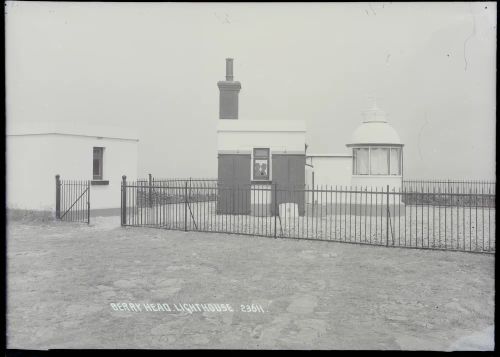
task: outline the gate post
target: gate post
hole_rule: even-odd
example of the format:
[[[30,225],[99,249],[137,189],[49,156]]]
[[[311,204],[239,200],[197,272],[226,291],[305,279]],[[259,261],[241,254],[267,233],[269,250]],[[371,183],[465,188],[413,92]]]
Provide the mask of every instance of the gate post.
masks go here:
[[[185,197],[184,214],[185,222],[184,226],[184,230],[187,231],[187,213],[188,195],[187,197],[188,193],[187,190],[188,186],[188,182],[186,180],[185,183]]]
[[[387,185],[387,189],[386,198],[387,202],[386,207],[387,207],[386,218],[386,246],[388,246],[389,232],[389,220],[390,216],[389,199],[389,185]]]
[[[274,186],[274,238],[277,238],[277,215],[279,215],[279,207],[277,201],[277,183],[275,183]]]
[[[123,175],[122,178],[122,183],[121,188],[122,186],[121,209],[121,226],[126,225],[126,203],[127,203],[126,199],[127,195],[126,188],[127,188],[126,183],[126,175]]]
[[[88,180],[87,183],[87,223],[90,224],[90,180]]]
[[[60,176],[58,173],[55,177],[56,181],[56,219],[60,219],[60,202],[61,194],[60,196],[61,191],[60,186]]]
[[[149,181],[148,204],[149,207],[152,207],[152,174],[150,173],[148,174],[149,178]]]
[[[312,173],[312,204],[312,216],[314,220],[315,203],[314,187],[315,183],[314,176],[314,170]]]

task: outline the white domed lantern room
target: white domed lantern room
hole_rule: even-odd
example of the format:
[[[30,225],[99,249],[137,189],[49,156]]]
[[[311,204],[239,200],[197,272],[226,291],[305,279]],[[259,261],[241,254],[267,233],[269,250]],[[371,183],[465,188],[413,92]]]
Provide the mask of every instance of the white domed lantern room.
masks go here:
[[[364,120],[353,133],[350,143],[345,146],[352,148],[352,175],[351,186],[376,187],[385,187],[389,185],[391,189],[400,189],[402,184],[403,166],[403,145],[397,132],[386,120],[386,113],[377,107],[374,99],[370,110],[363,111]]]

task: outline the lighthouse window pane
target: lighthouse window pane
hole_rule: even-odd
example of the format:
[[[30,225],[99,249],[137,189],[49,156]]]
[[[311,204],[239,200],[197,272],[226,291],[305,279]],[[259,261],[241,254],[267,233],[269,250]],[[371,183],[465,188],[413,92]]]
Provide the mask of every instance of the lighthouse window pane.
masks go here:
[[[357,175],[365,175],[369,174],[369,149],[367,148],[358,148],[353,150],[354,162],[354,174]]]
[[[393,175],[401,175],[401,150],[398,148],[391,148],[390,151],[390,174]]]
[[[389,149],[385,148],[375,148],[371,147],[371,159],[370,166],[372,175],[389,175]]]

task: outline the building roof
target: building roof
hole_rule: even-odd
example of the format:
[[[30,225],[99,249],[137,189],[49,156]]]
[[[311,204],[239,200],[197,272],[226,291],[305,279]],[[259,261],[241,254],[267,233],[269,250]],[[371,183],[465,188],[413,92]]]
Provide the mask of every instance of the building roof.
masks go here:
[[[347,146],[359,144],[388,144],[401,145],[401,141],[399,136],[395,129],[386,121],[386,113],[377,107],[375,102],[372,107],[372,108],[363,112],[364,121],[359,125],[353,133],[350,142]]]
[[[320,154],[312,153],[310,154],[306,154],[306,157],[341,157],[350,158],[353,156],[350,154],[340,154],[332,153]]]
[[[28,123],[7,123],[7,136],[13,136],[36,135],[48,135],[50,134],[65,135],[86,136],[138,141],[136,133],[129,128],[112,126],[81,124],[78,125],[60,122],[32,122]]]

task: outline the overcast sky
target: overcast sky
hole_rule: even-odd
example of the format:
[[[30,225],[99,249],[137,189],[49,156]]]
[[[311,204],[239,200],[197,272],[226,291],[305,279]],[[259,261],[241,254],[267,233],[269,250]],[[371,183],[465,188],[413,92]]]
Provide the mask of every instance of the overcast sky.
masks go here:
[[[388,113],[388,120],[399,133],[404,144],[404,178],[452,178],[495,179],[496,45],[496,4],[489,2],[461,3],[294,3],[286,4],[80,3],[8,2],[6,6],[6,65],[7,121],[21,123],[40,121],[117,125],[135,130],[139,139],[139,175],[150,172],[159,177],[217,177],[216,127],[218,116],[218,81],[225,78],[225,57],[233,57],[235,80],[241,81],[240,118],[261,120],[272,119],[302,119],[306,121],[308,153],[348,153],[345,145],[362,119],[361,111],[368,106],[367,96],[376,94],[380,107]]]

